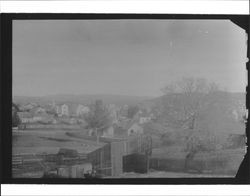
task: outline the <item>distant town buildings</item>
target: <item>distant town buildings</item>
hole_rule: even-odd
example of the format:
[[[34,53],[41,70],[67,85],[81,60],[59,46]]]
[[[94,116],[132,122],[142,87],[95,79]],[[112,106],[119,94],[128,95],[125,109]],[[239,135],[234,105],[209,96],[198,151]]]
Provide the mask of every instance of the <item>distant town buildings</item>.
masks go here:
[[[70,125],[79,124],[88,127],[83,117],[91,111],[88,105],[73,103],[58,103],[54,102],[42,105],[35,103],[31,103],[25,104],[20,106],[20,110],[17,114],[20,116],[21,123],[26,124],[34,124],[38,123],[43,124],[61,124]],[[111,125],[107,128],[103,130],[101,136],[109,138],[124,138],[128,137],[132,135],[138,135],[143,134],[143,124],[150,122],[152,118],[152,114],[145,111],[138,110],[138,112],[134,115],[133,119],[129,119],[127,114],[129,106],[126,105],[119,107],[114,104],[107,104],[106,106],[111,117],[112,121]],[[88,130],[89,135],[95,135],[94,130]]]
[[[112,117],[112,122],[113,124],[118,122],[118,113],[119,109],[113,104],[109,104],[108,107],[107,107],[110,113],[111,119]]]
[[[36,103],[27,103],[29,104],[22,105],[20,106],[20,110],[23,111],[28,111],[38,106],[38,104]]]
[[[61,105],[56,105],[56,112],[58,116],[69,116],[69,109],[68,105],[64,104],[59,104]]]
[[[13,103],[12,109],[12,113],[16,112],[19,117],[22,124],[33,124],[37,123],[42,124],[56,124],[60,123],[65,124],[83,124],[85,123],[84,119],[84,115],[88,113],[90,110],[88,106],[81,104],[75,104],[69,103],[56,104],[54,101],[52,104],[50,103],[43,105],[42,105],[35,103],[21,104],[18,108],[15,103],[14,105]]]
[[[35,122],[35,121],[32,114],[29,112],[19,112],[17,113],[21,120],[21,123],[31,123]]]
[[[78,116],[82,116],[86,114],[90,111],[89,107],[85,106],[81,104],[79,104],[76,111],[76,115]]]
[[[130,127],[127,132],[128,136],[135,135],[143,134],[143,128],[139,125],[137,124],[139,123],[133,123]]]

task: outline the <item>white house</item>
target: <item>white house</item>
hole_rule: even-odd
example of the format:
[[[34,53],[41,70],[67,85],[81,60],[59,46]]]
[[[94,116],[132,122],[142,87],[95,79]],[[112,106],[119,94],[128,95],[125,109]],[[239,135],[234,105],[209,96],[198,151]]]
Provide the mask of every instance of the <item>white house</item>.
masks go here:
[[[64,104],[61,106],[61,114],[67,116],[69,115],[69,109],[68,105]]]
[[[103,133],[103,137],[113,137],[114,135],[114,130],[113,126],[108,127],[110,128],[104,130]]]
[[[85,106],[80,104],[81,105],[78,105],[76,112],[77,116],[81,116],[88,113],[90,111],[89,107]]]
[[[116,106],[113,104],[109,104],[108,107],[109,113],[110,111],[110,116],[112,120],[112,123],[117,123],[118,121],[118,113],[117,115],[118,112]]]
[[[143,134],[143,128],[136,123],[134,123],[133,125],[132,123],[132,127],[131,125],[127,132],[128,134],[128,136],[133,135]]]
[[[22,123],[32,123],[36,121],[33,119],[33,115],[31,113],[27,112],[18,112],[18,116],[20,117]]]
[[[139,120],[139,124],[143,124],[149,122],[151,119],[151,117],[140,117]]]
[[[114,137],[114,130],[113,126],[110,126],[110,127],[102,131],[101,136],[102,137]],[[88,131],[88,135],[91,136],[97,135],[96,134],[96,133],[93,129],[89,129]]]
[[[59,116],[69,116],[69,109],[68,105],[64,104],[60,105],[57,105],[56,108],[56,112],[58,115]]]
[[[46,123],[53,123],[54,120],[53,115],[45,113],[36,113],[38,114],[34,114],[33,119],[35,122]]]

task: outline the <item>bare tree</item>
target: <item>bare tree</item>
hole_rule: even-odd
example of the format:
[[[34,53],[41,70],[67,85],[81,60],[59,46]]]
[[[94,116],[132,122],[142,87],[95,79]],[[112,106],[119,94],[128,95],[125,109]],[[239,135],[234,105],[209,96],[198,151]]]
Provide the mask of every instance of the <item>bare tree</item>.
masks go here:
[[[184,125],[188,125],[188,127],[191,131],[190,135],[187,136],[186,141],[186,148],[187,154],[185,162],[185,168],[187,168],[188,163],[192,160],[197,152],[204,151],[208,151],[212,150],[214,138],[213,135],[210,135],[203,130],[199,130],[199,128],[197,125],[197,120],[199,116],[201,111],[207,106],[207,98],[210,94],[215,92],[219,90],[218,84],[212,83],[208,83],[205,79],[199,78],[183,78],[181,80],[166,86],[163,90],[165,94],[164,108],[165,112],[170,120],[177,124]]]
[[[18,105],[13,103],[12,103],[12,127],[16,127],[21,124],[21,120],[17,113],[19,110],[20,112]]]
[[[93,129],[94,133],[95,132],[97,139],[97,143],[99,143],[99,139],[105,129],[107,129],[112,124],[112,120],[108,109],[105,106],[101,100],[97,100],[95,103],[90,106],[90,110],[84,117],[85,120],[88,124],[88,128]]]
[[[139,110],[139,107],[137,106],[129,106],[128,109],[128,113],[127,117],[130,119],[133,119],[135,115],[136,115]]]
[[[183,123],[189,122],[189,128],[195,129],[196,119],[200,111],[206,104],[206,97],[211,93],[218,91],[219,88],[217,84],[213,83],[208,83],[205,79],[199,78],[182,78],[181,80],[170,84],[163,88],[162,91],[165,95],[167,95],[164,101],[165,112],[169,114],[173,109],[175,113],[178,113],[177,123]]]

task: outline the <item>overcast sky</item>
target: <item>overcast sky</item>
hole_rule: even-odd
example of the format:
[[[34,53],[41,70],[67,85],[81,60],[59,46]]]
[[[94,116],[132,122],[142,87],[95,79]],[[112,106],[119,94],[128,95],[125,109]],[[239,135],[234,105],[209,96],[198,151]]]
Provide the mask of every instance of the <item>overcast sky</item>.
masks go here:
[[[74,20],[43,20],[23,21],[19,20],[13,22],[13,95],[39,96],[59,93],[68,94],[111,94],[128,95],[157,96],[161,94],[160,89],[169,83],[184,77],[201,77],[217,83],[228,90],[234,92],[244,92],[246,84],[246,72],[245,68],[246,54],[246,36],[244,30],[227,20]]]

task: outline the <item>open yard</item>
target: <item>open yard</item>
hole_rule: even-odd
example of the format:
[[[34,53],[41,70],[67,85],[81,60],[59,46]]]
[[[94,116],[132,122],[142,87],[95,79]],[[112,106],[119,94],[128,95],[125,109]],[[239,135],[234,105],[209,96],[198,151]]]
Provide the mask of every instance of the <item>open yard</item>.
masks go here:
[[[245,153],[245,149],[241,148],[235,149],[223,149],[210,152],[200,152],[196,154],[191,162],[190,162],[188,167],[190,171],[194,171],[202,173],[214,174],[235,176],[241,163],[243,160]],[[154,149],[151,157],[151,167],[157,170],[171,171],[175,171],[182,172],[185,166],[185,158],[188,152],[184,152],[181,147],[175,146],[171,146],[167,147]]]
[[[58,153],[59,149],[62,148],[76,149],[79,153],[87,153],[96,149],[100,146],[102,146],[105,144],[101,143],[100,142],[99,146],[94,142],[82,139],[75,138],[71,137],[66,134],[69,130],[62,130],[64,131],[58,130],[29,130],[25,131],[13,131],[13,145],[12,152],[13,150],[13,155],[20,154],[54,154]],[[74,132],[78,132],[80,131],[76,131]]]
[[[140,174],[131,172],[129,173],[124,173],[118,178],[221,178],[232,177],[234,176],[228,175],[205,174],[189,173],[179,172],[175,172],[157,171],[150,171],[149,173],[145,174]]]

